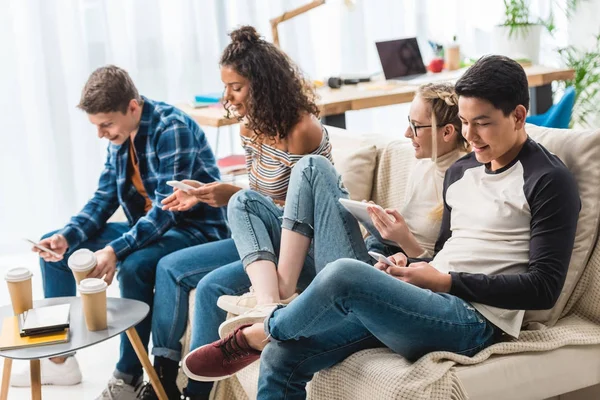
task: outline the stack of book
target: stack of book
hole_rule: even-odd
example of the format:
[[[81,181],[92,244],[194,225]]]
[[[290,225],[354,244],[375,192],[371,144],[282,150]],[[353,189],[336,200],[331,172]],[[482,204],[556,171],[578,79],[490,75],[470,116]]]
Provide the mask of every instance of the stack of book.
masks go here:
[[[218,105],[220,108],[221,104],[222,93],[209,93],[207,94],[203,94],[194,96],[194,100],[190,102],[190,106],[194,108],[201,108],[208,107]]]
[[[5,317],[2,324],[2,328],[0,332],[0,350],[7,350],[37,346],[64,343],[68,342],[69,338],[69,324],[70,304],[59,305],[35,308],[15,316]]]
[[[245,155],[232,155],[222,158],[217,161],[218,168],[223,176],[230,175],[238,175],[246,173],[246,159]]]

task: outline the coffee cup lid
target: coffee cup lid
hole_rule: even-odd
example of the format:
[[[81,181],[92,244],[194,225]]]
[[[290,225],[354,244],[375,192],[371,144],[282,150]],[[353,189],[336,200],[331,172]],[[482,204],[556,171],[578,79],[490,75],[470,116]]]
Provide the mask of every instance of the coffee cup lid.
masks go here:
[[[87,249],[79,249],[70,256],[68,260],[68,265],[72,270],[77,271],[86,271],[91,269],[96,266],[97,261],[94,253]]]
[[[24,281],[32,277],[32,273],[29,269],[22,267],[16,267],[18,268],[13,268],[8,271],[5,276],[6,281],[11,282],[17,282]]]
[[[79,289],[80,293],[87,294],[91,294],[98,293],[103,291],[107,289],[107,284],[104,280],[96,278],[88,278],[82,280],[79,285]]]

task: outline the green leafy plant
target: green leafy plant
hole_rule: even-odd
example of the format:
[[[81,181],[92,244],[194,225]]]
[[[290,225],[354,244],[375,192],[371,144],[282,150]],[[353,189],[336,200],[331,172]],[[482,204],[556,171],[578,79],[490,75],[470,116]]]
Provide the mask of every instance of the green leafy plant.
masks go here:
[[[574,86],[576,94],[575,104],[571,121],[571,127],[576,123],[585,127],[590,127],[596,121],[592,120],[599,115],[600,111],[600,32],[595,38],[595,45],[590,48],[585,50],[574,46],[570,46],[557,50],[566,66],[575,70],[575,79],[559,83],[563,87]]]
[[[528,0],[504,0],[505,12],[503,26],[509,27],[509,38],[520,33],[526,35],[532,25],[541,25],[545,27],[547,31],[552,34],[556,31],[556,26],[552,10],[547,18],[541,18],[533,19],[530,13]],[[561,2],[556,3],[559,8],[570,18],[582,0],[567,0],[564,8]]]
[[[520,31],[527,30],[530,24],[531,26],[529,9],[526,4],[525,0],[504,0],[505,10],[505,22],[501,25],[509,27],[509,36],[511,37]]]

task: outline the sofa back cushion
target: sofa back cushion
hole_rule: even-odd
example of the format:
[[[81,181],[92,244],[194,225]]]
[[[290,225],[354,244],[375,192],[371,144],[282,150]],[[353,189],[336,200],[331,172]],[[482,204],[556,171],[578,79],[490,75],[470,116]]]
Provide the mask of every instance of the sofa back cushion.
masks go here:
[[[374,180],[371,198],[375,203],[380,205],[385,208],[395,208],[399,209],[404,205],[406,187],[413,167],[416,161],[414,154],[414,149],[410,142],[405,140],[392,141],[386,146],[380,150],[378,157],[378,163]]]
[[[552,309],[526,312],[524,322],[531,329],[538,327],[537,323],[552,327],[560,317],[565,306],[590,258],[592,251],[597,239],[600,214],[600,130],[569,130],[544,128],[528,124],[526,129],[529,136],[561,159],[575,177],[578,186],[582,207],[580,212],[573,251],[566,280],[559,299]]]
[[[350,194],[351,199],[359,201],[369,199],[371,194],[378,152],[378,146],[383,146],[390,141],[389,137],[379,135],[359,133],[350,131],[336,127],[326,126],[332,146],[332,156],[336,169],[342,177],[343,182]]]
[[[352,152],[341,151],[333,148],[332,155],[336,169],[341,176],[344,184],[349,193],[351,199],[357,201],[368,200],[372,190],[373,180],[377,157],[377,149],[375,145],[369,145]]]

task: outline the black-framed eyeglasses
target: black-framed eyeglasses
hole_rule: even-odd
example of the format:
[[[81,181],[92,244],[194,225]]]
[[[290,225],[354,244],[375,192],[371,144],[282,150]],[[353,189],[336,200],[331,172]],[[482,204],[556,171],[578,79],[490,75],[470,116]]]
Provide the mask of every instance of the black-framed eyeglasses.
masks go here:
[[[415,125],[411,120],[409,115],[408,118],[408,122],[411,129],[413,133],[414,137],[418,137],[418,129],[425,128],[433,127],[433,125]],[[444,126],[439,124],[437,126],[438,128]]]

